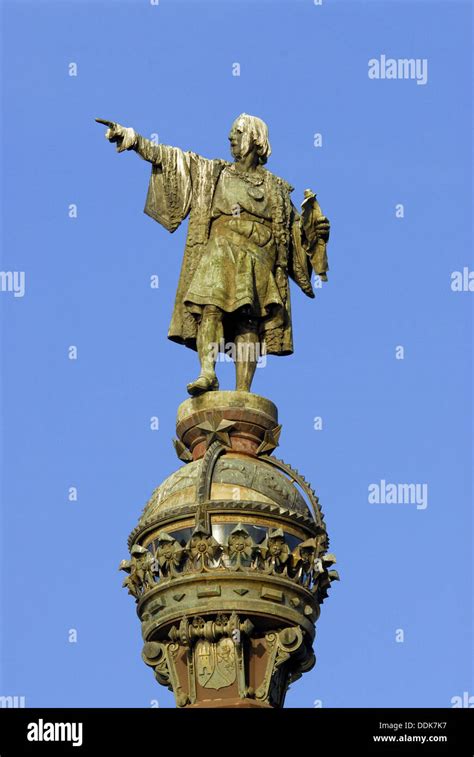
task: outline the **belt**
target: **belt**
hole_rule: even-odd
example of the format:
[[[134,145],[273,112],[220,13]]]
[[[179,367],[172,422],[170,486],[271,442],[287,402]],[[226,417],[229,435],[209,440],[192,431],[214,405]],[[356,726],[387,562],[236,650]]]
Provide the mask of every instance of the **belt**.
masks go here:
[[[246,211],[242,211],[239,215],[229,215],[223,214],[213,219],[213,223],[226,223],[230,221],[239,221],[239,220],[256,222],[266,226],[267,228],[272,229],[272,223],[270,220],[256,216]]]

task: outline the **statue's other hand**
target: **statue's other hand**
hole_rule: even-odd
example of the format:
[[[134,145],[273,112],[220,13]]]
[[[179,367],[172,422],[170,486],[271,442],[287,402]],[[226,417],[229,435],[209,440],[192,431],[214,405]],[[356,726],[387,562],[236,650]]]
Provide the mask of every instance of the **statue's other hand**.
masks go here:
[[[136,133],[133,128],[125,127],[117,123],[103,119],[95,118],[96,122],[106,125],[108,128],[105,135],[109,142],[117,144],[116,148],[117,152],[120,152],[131,149],[134,145],[136,141]]]
[[[330,230],[330,224],[328,219],[322,213],[315,193],[308,188],[304,193],[304,199],[301,206],[302,210],[302,224],[307,236],[308,240],[313,241],[317,239],[327,242],[329,238]]]
[[[326,242],[328,241],[330,232],[330,224],[328,218],[324,216],[321,216],[315,220],[315,230],[318,237],[319,238]]]

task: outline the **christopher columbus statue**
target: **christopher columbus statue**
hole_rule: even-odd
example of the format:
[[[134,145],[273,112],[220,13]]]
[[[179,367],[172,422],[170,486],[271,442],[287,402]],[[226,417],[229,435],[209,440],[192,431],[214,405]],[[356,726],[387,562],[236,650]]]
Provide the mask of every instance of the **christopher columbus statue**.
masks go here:
[[[219,387],[214,367],[219,351],[227,343],[235,344],[236,390],[250,391],[259,354],[289,355],[293,352],[290,297],[288,277],[292,278],[307,296],[314,297],[311,276],[312,270],[325,282],[328,268],[326,246],[329,235],[329,222],[322,214],[314,192],[306,190],[301,212],[297,212],[289,197],[293,187],[264,168],[271,151],[267,126],[261,119],[244,113],[234,121],[229,136],[234,163],[219,159],[209,160],[192,152],[151,142],[129,128],[101,119],[96,120],[107,126],[106,139],[117,144],[117,151],[133,150],[153,165],[144,212],[173,233],[189,214],[189,224],[186,245],[168,337],[199,352],[200,375],[187,386],[189,394],[195,396]]]

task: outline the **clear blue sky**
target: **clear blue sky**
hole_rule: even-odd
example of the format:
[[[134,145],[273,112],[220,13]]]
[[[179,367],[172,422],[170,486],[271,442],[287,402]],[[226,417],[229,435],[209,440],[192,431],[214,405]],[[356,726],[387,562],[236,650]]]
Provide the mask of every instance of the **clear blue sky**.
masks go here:
[[[192,2],[25,2],[3,2],[3,220],[2,269],[26,272],[25,297],[2,292],[3,451],[1,661],[0,695],[24,695],[28,706],[147,706],[156,698],[162,708],[174,705],[171,694],[157,684],[140,658],[141,638],[133,601],[122,588],[117,563],[127,555],[126,540],[153,488],[179,465],[171,444],[176,410],[197,367],[194,353],[166,340],[187,225],[171,235],[142,213],[150,167],[133,154],[117,155],[92,119],[101,115],[208,157],[228,157],[227,133],[233,118],[244,110],[268,121],[273,151],[268,167],[295,185],[294,200],[298,205],[307,186],[314,189],[332,223],[329,282],[313,302],[293,288],[295,355],[271,359],[257,374],[254,390],[277,402],[284,429],[278,454],[309,478],[320,496],[342,579],[322,608],[316,642],[317,666],[291,688],[286,706],[367,707],[450,707],[452,697],[473,692],[472,660],[472,293],[451,291],[451,273],[472,263],[470,2],[370,2],[325,0],[319,8],[311,0]],[[368,60],[382,56],[428,60],[428,82],[368,79]],[[368,503],[368,486],[379,481],[428,484],[428,507]],[[233,388],[231,365],[220,370],[222,388]],[[78,502],[67,501],[69,486],[78,487]],[[150,275],[159,274],[160,289],[149,289]],[[150,431],[149,418],[159,416],[159,432]],[[78,360],[68,360],[69,345],[78,347]],[[322,148],[312,146],[315,132],[323,134]],[[78,64],[77,78],[67,75],[70,62]],[[77,204],[78,218],[68,218],[69,204]],[[321,432],[312,427],[315,416],[324,418]],[[404,346],[405,360],[395,359],[396,346]],[[234,62],[241,63],[241,77],[231,76]],[[69,629],[77,629],[77,643],[68,643]],[[394,215],[398,203],[404,204],[404,219]],[[396,629],[404,629],[404,643],[396,642]]]

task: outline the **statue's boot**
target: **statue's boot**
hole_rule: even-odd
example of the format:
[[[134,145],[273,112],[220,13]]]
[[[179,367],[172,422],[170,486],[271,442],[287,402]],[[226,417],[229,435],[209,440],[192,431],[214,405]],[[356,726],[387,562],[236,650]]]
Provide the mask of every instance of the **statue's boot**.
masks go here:
[[[235,360],[236,376],[236,390],[250,392],[252,382],[255,372],[258,360],[259,348],[259,339],[255,322],[251,321],[235,336],[236,348],[236,356]]]
[[[197,341],[197,348],[201,367],[200,374],[197,379],[187,385],[187,391],[192,396],[197,396],[205,392],[218,389],[219,385],[215,371],[215,366],[220,343],[223,338],[223,311],[216,306],[210,305],[206,305],[203,310],[201,321],[198,328]]]
[[[200,375],[196,380],[192,382],[187,385],[187,389],[188,393],[192,396],[197,396],[208,391],[216,390],[219,388],[219,384],[217,378],[211,379],[204,375]]]

